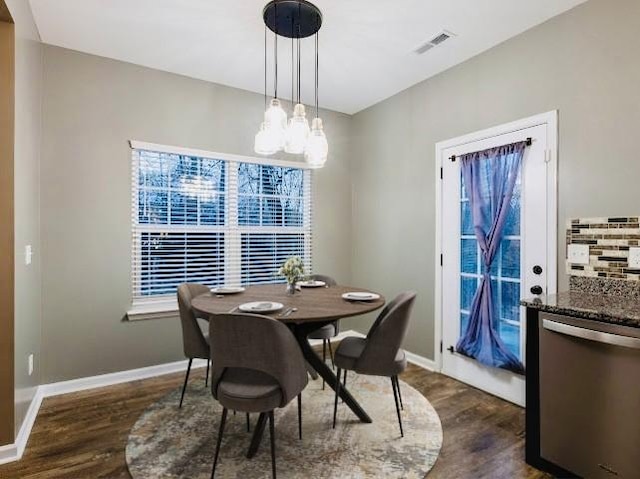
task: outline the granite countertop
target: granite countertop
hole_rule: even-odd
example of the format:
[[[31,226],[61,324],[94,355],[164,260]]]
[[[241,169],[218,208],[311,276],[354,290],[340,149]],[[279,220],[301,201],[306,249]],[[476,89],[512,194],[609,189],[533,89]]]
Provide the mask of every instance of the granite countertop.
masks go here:
[[[621,296],[570,291],[552,295],[543,295],[537,298],[522,300],[521,305],[549,313],[568,315],[576,317],[640,328],[640,299],[632,297],[621,297]]]

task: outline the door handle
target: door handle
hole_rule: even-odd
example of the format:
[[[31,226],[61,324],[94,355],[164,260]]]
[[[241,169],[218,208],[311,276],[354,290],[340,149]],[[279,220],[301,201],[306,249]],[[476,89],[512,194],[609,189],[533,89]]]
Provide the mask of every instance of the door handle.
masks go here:
[[[595,330],[587,329],[547,319],[543,319],[543,328],[551,331],[565,335],[611,345],[625,347],[635,349],[640,349],[640,338],[631,337],[618,335],[610,333]]]

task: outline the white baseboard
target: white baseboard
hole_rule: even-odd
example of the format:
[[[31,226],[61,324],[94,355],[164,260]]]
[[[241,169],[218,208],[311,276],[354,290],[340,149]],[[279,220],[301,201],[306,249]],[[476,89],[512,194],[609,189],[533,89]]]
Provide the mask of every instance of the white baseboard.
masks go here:
[[[407,361],[418,366],[430,371],[434,371],[439,372],[439,369],[435,361],[405,350]],[[348,336],[353,336],[363,338],[367,336],[355,330],[350,330],[341,333],[333,339],[337,341],[342,339]],[[319,340],[312,340],[311,343],[313,345],[321,345],[323,341]]]
[[[18,460],[22,457],[18,455],[17,447],[18,446],[14,443],[8,445],[0,446],[0,465]]]
[[[70,380],[41,385],[37,388],[14,444],[0,446],[0,464],[15,461],[21,458],[26,446],[33,426],[43,399],[49,397],[103,387],[179,372],[185,371],[188,363],[187,359],[164,364]],[[427,370],[434,371],[439,370],[434,361],[410,352],[406,352],[408,361]],[[354,330],[350,330],[342,332],[332,340],[340,341],[348,336],[365,337],[365,335]],[[195,359],[191,368],[200,368],[206,366],[206,360]],[[311,346],[322,345],[322,340],[310,340]]]
[[[416,354],[408,351],[405,351],[408,362],[423,368],[430,371],[439,372],[439,369],[435,361]]]
[[[188,364],[188,359],[175,362],[152,366],[95,376],[41,385],[42,396],[47,397],[81,391],[89,389],[104,387],[122,383],[154,377],[177,372],[185,371]],[[197,368],[206,366],[206,360],[195,359],[191,368]]]
[[[14,443],[4,446],[0,446],[0,464],[21,460],[43,399],[48,397],[102,387],[179,372],[185,371],[189,360],[183,360],[175,362],[89,377],[41,385],[37,388],[19,432]],[[195,359],[191,368],[200,368],[206,366],[206,360]]]
[[[9,445],[0,447],[0,464],[2,464],[19,460],[22,456],[26,447],[31,431],[36,419],[43,397],[39,386],[33,397],[14,443]]]

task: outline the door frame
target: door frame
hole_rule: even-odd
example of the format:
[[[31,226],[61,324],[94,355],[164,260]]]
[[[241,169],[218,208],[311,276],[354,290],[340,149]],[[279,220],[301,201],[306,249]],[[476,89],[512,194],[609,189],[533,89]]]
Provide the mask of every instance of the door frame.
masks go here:
[[[443,324],[442,309],[443,293],[442,240],[443,225],[442,210],[443,201],[442,194],[442,183],[443,153],[446,149],[471,143],[537,126],[546,125],[547,129],[547,147],[545,160],[547,164],[547,232],[547,257],[550,270],[547,276],[547,294],[555,294],[557,290],[557,262],[558,248],[557,199],[558,193],[557,172],[558,150],[558,110],[548,112],[493,127],[436,143],[435,148],[435,176],[436,180],[435,195],[436,220],[435,239],[435,287],[434,316],[435,320],[434,343],[434,361],[438,371],[442,371],[442,336]]]
[[[0,447],[14,443],[15,437],[14,417],[15,413],[14,397],[15,385],[15,343],[14,339],[15,323],[15,307],[14,303],[15,289],[15,259],[14,182],[15,101],[15,27],[11,20],[4,2],[0,0],[0,213],[0,280],[0,352]]]

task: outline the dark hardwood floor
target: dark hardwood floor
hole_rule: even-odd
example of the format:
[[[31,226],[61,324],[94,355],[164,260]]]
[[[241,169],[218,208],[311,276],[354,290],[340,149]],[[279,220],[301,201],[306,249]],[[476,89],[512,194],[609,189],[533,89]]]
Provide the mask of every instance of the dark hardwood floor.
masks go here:
[[[30,437],[29,444],[21,461],[0,466],[0,478],[74,478],[130,478],[125,461],[124,450],[129,430],[146,407],[172,389],[182,386],[183,374],[174,374],[45,399]],[[444,376],[411,365],[402,379],[424,394],[438,411],[443,424],[444,442],[440,457],[427,478],[463,479],[468,478],[514,479],[519,478],[533,479],[550,477],[524,464],[524,411],[520,408]],[[192,380],[204,379],[204,368],[192,372]]]

